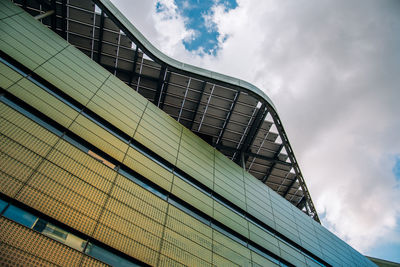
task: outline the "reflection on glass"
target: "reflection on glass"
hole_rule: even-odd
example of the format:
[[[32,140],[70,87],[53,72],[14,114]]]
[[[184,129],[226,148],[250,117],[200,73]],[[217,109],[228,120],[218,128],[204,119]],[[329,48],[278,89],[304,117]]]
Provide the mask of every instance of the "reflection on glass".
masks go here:
[[[6,210],[3,215],[7,218],[8,218],[21,224],[27,227],[31,228],[37,219],[37,217],[27,212],[12,205],[10,205]]]
[[[120,257],[110,252],[95,245],[91,243],[89,243],[85,253],[110,265],[113,266],[119,266],[123,267],[128,266],[130,267],[135,266],[141,266],[135,264]]]
[[[115,165],[110,162],[106,160],[102,157],[91,150],[90,149],[87,153],[93,157],[97,160],[101,162],[107,166],[113,169],[117,168],[116,167]]]
[[[0,213],[1,215],[3,211],[7,205],[7,202],[4,201],[0,199]]]
[[[60,228],[56,226],[49,223],[42,219],[39,219],[33,228],[35,230],[70,247],[80,251],[83,251],[86,243],[86,241]]]

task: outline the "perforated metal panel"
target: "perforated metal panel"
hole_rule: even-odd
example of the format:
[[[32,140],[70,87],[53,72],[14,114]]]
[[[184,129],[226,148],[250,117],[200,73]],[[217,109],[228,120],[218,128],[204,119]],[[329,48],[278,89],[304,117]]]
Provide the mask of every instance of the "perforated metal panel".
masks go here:
[[[84,262],[86,266],[108,266],[79,252],[60,243],[3,217],[0,217],[0,265],[7,266],[77,266]]]

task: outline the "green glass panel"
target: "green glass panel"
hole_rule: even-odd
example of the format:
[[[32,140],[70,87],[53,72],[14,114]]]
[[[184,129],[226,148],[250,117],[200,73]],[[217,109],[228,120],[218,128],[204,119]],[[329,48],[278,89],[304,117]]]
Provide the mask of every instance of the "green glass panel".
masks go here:
[[[199,222],[194,219],[189,217],[188,215],[184,215],[180,216],[179,212],[183,212],[179,210],[173,212],[174,214],[167,217],[166,227],[183,236],[189,239],[199,245],[211,251],[212,250],[212,246],[211,229],[204,225],[199,224]]]
[[[299,252],[291,247],[280,241],[278,241],[282,258],[295,265],[296,266],[307,266],[305,260],[304,256]]]
[[[1,88],[6,89],[14,83],[23,77],[23,76],[6,65],[0,62],[0,87],[3,87]]]
[[[245,197],[245,196],[231,188],[230,187],[230,186],[224,183],[220,183],[217,179],[214,185],[214,191],[222,196],[232,203],[244,210],[246,210]],[[219,185],[222,184],[222,186]]]
[[[232,229],[242,235],[248,238],[249,237],[248,228],[248,224],[247,220],[230,210],[224,206],[215,201],[214,202],[214,215],[213,217],[218,221]]]
[[[181,169],[183,170],[188,174],[193,177],[198,181],[209,188],[213,188],[213,183],[212,176],[208,175],[207,176],[203,174],[191,166],[187,164],[187,161],[178,160],[176,166]]]
[[[27,79],[22,79],[16,84],[10,87],[8,91],[29,104],[65,127],[69,127],[72,122],[77,116],[78,112],[45,91],[41,88],[37,86]]]
[[[251,254],[252,259],[253,267],[255,266],[264,267],[278,267],[279,265],[272,262],[258,254],[252,251]]]
[[[172,188],[172,193],[181,199],[200,210],[208,215],[212,216],[213,212],[212,202],[214,201],[208,196],[198,190],[184,181],[177,177],[174,177],[174,184]]]
[[[212,254],[211,250],[204,247],[196,243],[185,236],[167,228],[166,227],[163,238],[166,245],[162,247],[161,253],[170,257],[171,258],[190,266],[195,266],[200,265],[206,266],[210,264],[212,260]],[[196,230],[191,230],[194,232]]]
[[[279,249],[278,240],[271,234],[265,231],[252,223],[249,222],[250,240],[251,240],[260,245],[269,251],[277,255],[279,255]]]
[[[237,264],[243,266],[251,266],[250,258],[251,258],[250,250],[229,238],[214,230],[213,233],[213,251],[217,254],[224,257]]]
[[[213,172],[214,164],[214,158],[212,153],[208,154],[208,156],[205,155],[200,152],[199,151],[197,146],[191,146],[182,140],[179,152],[184,157],[192,158],[195,163],[200,166],[211,171],[211,173]]]
[[[45,28],[40,22],[35,20],[32,16],[24,12],[14,16],[6,18],[0,21],[0,45],[3,51],[4,52],[31,69],[34,69],[41,64],[69,45],[60,37],[55,33]]]
[[[172,173],[152,160],[148,158],[141,153],[130,147],[126,156],[122,162],[132,169],[145,177],[168,191],[171,191],[171,186],[173,175]]]
[[[125,143],[104,129],[93,122],[86,118],[82,115],[79,115],[75,122],[71,125],[69,129],[76,134],[103,151],[107,153],[119,161],[122,161],[125,154],[128,148],[128,144]]]
[[[164,220],[168,204],[162,199],[151,193],[147,190],[143,188],[131,181],[127,178],[121,175],[117,175],[116,184],[111,193],[112,196],[119,201],[131,207],[135,207],[139,212],[145,213],[148,208],[148,204],[156,209],[151,209],[153,213],[152,213],[151,217],[160,222]],[[136,205],[138,198],[144,204]]]
[[[183,127],[183,126],[165,112],[160,110],[158,107],[151,103],[150,102],[147,106],[146,113],[154,120],[158,121],[158,123],[162,123],[165,128],[169,129],[169,131],[173,132],[177,135],[180,136],[181,131]]]
[[[9,1],[1,1],[0,4],[0,20],[14,15],[19,13],[23,12],[23,10],[16,6],[16,5]]]

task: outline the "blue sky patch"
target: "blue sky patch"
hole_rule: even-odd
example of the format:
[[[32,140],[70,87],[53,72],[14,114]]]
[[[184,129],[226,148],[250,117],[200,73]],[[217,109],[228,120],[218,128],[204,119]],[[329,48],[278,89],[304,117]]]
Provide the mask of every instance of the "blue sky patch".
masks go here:
[[[395,164],[392,170],[396,178],[396,180],[400,181],[400,156],[397,156],[395,160],[396,160]]]
[[[378,244],[365,253],[368,255],[373,255],[373,257],[379,258],[387,260],[396,262],[400,262],[400,252],[399,254],[400,248],[400,242],[389,242],[387,243]],[[400,226],[398,225],[396,229],[394,234],[400,235]]]
[[[188,51],[195,51],[201,48],[200,55],[207,54],[215,56],[220,47],[218,41],[220,34],[217,30],[216,25],[209,19],[212,14],[212,7],[217,4],[219,5],[223,5],[226,12],[237,7],[237,3],[236,0],[175,0],[175,5],[178,7],[177,12],[186,19],[185,25],[186,29],[195,31],[192,40],[182,40],[182,42]],[[157,13],[161,13],[166,9],[159,0],[156,4],[156,9]],[[226,42],[227,36],[223,36],[222,40]]]

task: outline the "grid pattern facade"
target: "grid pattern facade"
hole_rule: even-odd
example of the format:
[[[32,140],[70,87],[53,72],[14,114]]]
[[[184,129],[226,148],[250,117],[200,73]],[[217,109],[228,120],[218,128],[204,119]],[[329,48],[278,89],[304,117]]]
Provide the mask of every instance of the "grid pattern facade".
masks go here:
[[[0,5],[0,44],[1,52],[0,75],[0,154],[0,213],[0,244],[1,250],[0,263],[12,264],[33,262],[44,265],[97,265],[206,266],[373,266],[371,262],[305,214],[176,121],[71,45],[9,1],[1,0]]]

